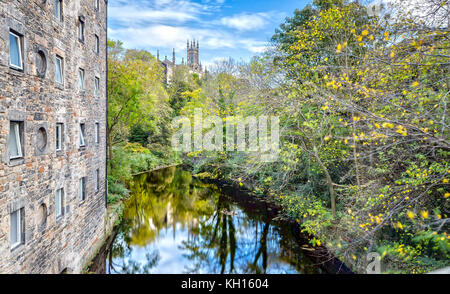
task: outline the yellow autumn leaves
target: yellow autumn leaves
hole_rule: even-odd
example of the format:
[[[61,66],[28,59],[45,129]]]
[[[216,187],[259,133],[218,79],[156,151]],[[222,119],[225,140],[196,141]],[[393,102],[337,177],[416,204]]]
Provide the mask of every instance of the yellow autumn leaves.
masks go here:
[[[359,46],[363,46],[364,44],[363,39],[369,35],[369,31],[366,29],[361,32],[361,35],[356,35],[356,30],[352,28],[351,33],[355,36]],[[336,53],[340,53],[346,48],[348,44],[346,40],[345,42],[341,43],[338,43],[336,49]],[[387,30],[383,35],[383,40],[388,42],[389,38],[389,33]],[[371,35],[367,38],[371,41],[374,41],[375,38],[374,35]],[[394,51],[393,53],[392,51],[390,55],[392,59],[395,55]]]
[[[337,46],[336,53],[341,53],[343,49],[344,50],[347,46],[347,41],[343,42],[342,44],[338,44]]]

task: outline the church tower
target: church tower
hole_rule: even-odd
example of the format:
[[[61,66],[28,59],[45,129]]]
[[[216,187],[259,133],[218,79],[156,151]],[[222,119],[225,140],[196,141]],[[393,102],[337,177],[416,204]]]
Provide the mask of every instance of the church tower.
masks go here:
[[[199,42],[194,40],[190,42],[187,39],[187,66],[193,70],[196,71],[201,71],[201,67],[199,59]]]

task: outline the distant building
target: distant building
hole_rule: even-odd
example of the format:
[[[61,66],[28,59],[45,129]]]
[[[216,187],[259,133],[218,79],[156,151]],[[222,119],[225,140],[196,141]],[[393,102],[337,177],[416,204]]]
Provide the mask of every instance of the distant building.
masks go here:
[[[105,236],[106,196],[106,21],[107,0],[93,0],[13,1],[0,1],[0,273],[80,273],[101,245]]]
[[[159,52],[158,49],[157,56],[157,60],[161,62],[164,67],[166,83],[169,83],[173,76],[175,69],[179,66],[187,66],[191,73],[198,73],[201,77],[204,73],[202,65],[200,61],[199,54],[200,49],[199,42],[195,40],[191,41],[187,40],[187,61],[185,65],[183,57],[181,64],[176,64],[175,48],[172,52],[172,60],[169,60],[166,55],[164,60],[160,61]]]

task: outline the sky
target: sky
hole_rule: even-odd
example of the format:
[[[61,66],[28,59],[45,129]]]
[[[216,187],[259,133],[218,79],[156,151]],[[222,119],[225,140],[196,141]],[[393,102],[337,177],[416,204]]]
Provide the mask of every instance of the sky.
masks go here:
[[[181,58],[186,59],[186,41],[194,39],[200,42],[200,60],[204,66],[211,66],[214,62],[231,57],[237,60],[247,61],[253,56],[262,52],[273,34],[286,17],[291,16],[296,8],[302,8],[313,0],[109,0],[108,5],[108,38],[116,40],[121,40],[126,48],[144,49],[155,55],[158,48],[160,52],[160,58],[164,60],[165,54],[171,61],[172,57],[172,47],[176,52],[177,64],[181,63]]]

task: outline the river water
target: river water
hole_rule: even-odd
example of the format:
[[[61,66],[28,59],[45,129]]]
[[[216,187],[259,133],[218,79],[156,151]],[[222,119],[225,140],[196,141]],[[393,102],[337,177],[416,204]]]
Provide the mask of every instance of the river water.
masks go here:
[[[126,202],[122,221],[93,262],[90,272],[110,274],[133,273],[179,274],[188,273],[266,273],[270,274],[287,273],[325,273],[335,272],[340,266],[337,261],[314,256],[302,238],[296,225],[277,220],[277,210],[264,202],[253,198],[229,188],[222,187],[196,179],[188,172],[176,167],[164,169],[136,176],[129,185],[131,191],[130,198]]]

